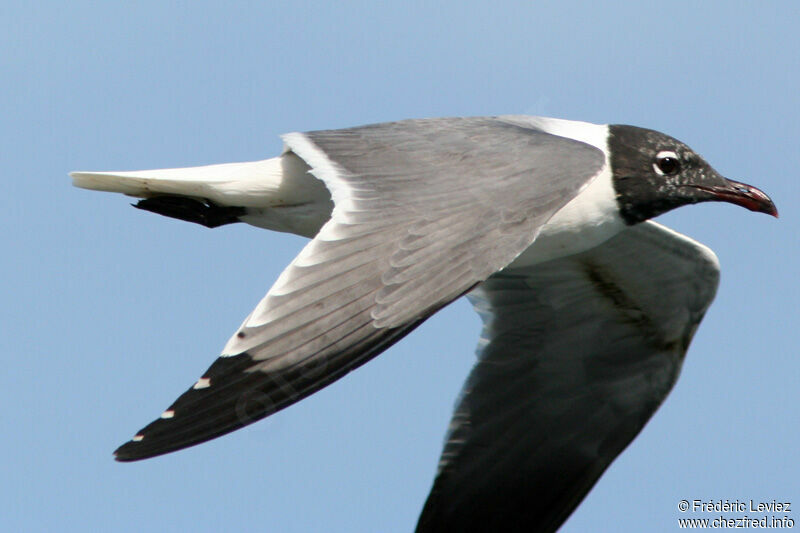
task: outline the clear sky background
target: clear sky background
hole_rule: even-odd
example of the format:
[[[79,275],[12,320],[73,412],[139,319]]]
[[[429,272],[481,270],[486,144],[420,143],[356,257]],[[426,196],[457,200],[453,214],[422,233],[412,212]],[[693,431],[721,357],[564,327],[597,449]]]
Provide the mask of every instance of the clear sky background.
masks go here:
[[[800,528],[800,359],[798,318],[800,170],[800,3],[784,2],[445,2],[417,2],[6,2],[0,15],[0,156],[3,170],[0,347],[4,370],[0,379],[0,528],[4,531],[141,531],[410,532],[429,489],[453,403],[472,362],[480,322],[464,299],[453,304],[387,352],[334,385],[264,421],[199,447],[135,464],[115,464],[110,453],[163,410],[207,368],[232,333],[304,243],[303,239],[236,224],[213,230],[132,209],[126,197],[74,189],[66,173],[72,170],[133,170],[264,159],[278,154],[282,132],[341,127],[414,117],[524,113],[651,127],[676,136],[704,155],[723,175],[760,186],[773,197],[782,215],[779,221],[727,205],[705,205],[674,211],[659,220],[713,247],[723,264],[720,291],[688,354],[681,379],[660,411],[593,489],[562,531],[674,531],[680,516],[715,517],[677,512],[679,499],[792,501],[792,517]]]

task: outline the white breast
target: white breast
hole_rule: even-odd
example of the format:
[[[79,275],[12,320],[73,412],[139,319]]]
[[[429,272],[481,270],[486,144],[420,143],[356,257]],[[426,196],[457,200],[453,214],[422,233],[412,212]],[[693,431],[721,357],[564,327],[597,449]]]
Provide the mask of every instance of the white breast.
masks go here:
[[[534,125],[549,133],[581,141],[596,147],[606,153],[606,161],[599,174],[577,196],[554,215],[541,230],[534,243],[512,262],[508,268],[523,267],[574,254],[595,247],[616,234],[624,228],[625,224],[620,216],[607,155],[607,145],[608,129],[607,125],[600,125],[555,119],[537,118]]]

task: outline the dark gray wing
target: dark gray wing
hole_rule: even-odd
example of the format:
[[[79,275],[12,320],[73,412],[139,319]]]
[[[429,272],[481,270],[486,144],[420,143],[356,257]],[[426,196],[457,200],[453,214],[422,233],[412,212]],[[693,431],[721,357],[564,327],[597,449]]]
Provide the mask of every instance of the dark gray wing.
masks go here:
[[[467,381],[453,418],[435,482],[419,521],[417,532],[554,531],[561,525],[617,455],[635,438],[674,385],[690,340],[714,296],[720,274],[716,257],[708,248],[654,223],[646,223],[628,229],[588,252],[523,269],[508,268],[490,278],[469,296],[485,321],[477,363]]]
[[[331,219],[282,274],[204,376],[157,419],[116,451],[117,460],[136,460],[180,449],[227,433],[270,414],[318,390],[383,351],[436,311],[509,263],[533,241],[541,226],[600,172],[606,159],[597,148],[503,120],[488,118],[418,120],[284,136],[287,148],[302,158],[331,191],[335,206]]]

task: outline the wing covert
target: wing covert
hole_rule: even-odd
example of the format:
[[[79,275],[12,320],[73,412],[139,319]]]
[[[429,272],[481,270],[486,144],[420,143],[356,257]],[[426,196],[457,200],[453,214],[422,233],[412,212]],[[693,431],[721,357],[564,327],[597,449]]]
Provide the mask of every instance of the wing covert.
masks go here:
[[[509,263],[533,241],[540,227],[599,173],[606,162],[601,150],[586,144],[493,118],[416,120],[284,136],[286,147],[305,161],[330,190],[335,204],[331,219],[291,263],[225,347],[222,355],[194,385],[161,416],[116,451],[117,460],[136,460],[180,449],[234,430],[270,414],[318,390],[383,351],[436,311]]]

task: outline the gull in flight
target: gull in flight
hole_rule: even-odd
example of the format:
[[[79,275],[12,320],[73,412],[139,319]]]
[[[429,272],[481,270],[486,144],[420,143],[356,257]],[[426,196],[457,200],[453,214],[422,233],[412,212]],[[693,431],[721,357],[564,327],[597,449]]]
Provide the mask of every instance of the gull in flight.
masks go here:
[[[417,532],[466,531],[554,531],[562,524],[617,455],[636,436],[673,387],[692,336],[715,295],[719,274],[718,260],[710,249],[649,219],[679,206],[719,200],[777,217],[777,210],[767,195],[752,186],[725,179],[688,146],[664,134],[643,128],[514,115],[510,116],[409,120],[343,129],[285,134],[283,154],[263,161],[185,168],[124,172],[73,172],[76,187],[138,196],[137,208],[210,227],[239,222],[311,238],[225,345],[221,355],[173,404],[114,453],[118,461],[135,461],[179,450],[231,432],[295,403],[377,356],[447,304],[466,294],[484,321],[477,359],[457,403],[432,487],[417,525]]]

